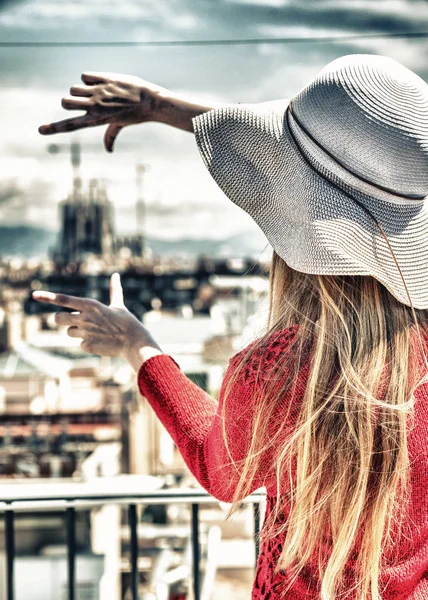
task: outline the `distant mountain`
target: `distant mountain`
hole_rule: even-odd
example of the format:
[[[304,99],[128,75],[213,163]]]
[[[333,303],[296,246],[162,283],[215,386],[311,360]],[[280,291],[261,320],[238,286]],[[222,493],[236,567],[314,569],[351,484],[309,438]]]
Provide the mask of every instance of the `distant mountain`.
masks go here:
[[[6,257],[19,255],[28,258],[40,256],[47,256],[49,248],[56,244],[57,233],[40,227],[24,226],[0,226],[0,256],[6,256]]]
[[[175,255],[179,254],[194,255],[202,254],[216,258],[231,256],[240,257],[252,257],[257,258],[265,249],[268,244],[267,240],[261,231],[244,232],[221,240],[207,239],[197,239],[187,238],[176,240],[172,240],[157,238],[148,238],[147,243],[155,255]],[[55,245],[57,240],[57,233],[40,227],[24,226],[0,226],[0,256],[22,256],[27,258],[39,256],[48,256],[49,249]]]
[[[241,233],[221,240],[211,239],[203,239],[185,238],[177,240],[171,240],[155,238],[148,238],[147,242],[154,254],[161,255],[175,254],[198,255],[202,254],[217,258],[232,256],[237,257],[252,257],[256,258],[261,254],[268,244],[267,240],[263,234],[256,231],[256,233],[248,232]]]

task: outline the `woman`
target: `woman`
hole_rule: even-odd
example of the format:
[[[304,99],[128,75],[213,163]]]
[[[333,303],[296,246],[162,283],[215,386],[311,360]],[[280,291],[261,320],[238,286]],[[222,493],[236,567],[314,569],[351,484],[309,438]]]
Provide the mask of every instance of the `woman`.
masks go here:
[[[392,58],[354,54],[334,61],[292,99],[252,105],[200,106],[137,78],[99,73],[83,74],[84,85],[73,86],[63,105],[66,109],[86,109],[87,115],[40,127],[42,135],[108,123],[104,146],[111,152],[115,138],[125,125],[149,121],[159,121],[194,133],[206,167],[228,197],[254,218],[274,248],[270,282],[270,308],[266,333],[230,359],[217,403],[184,375],[173,358],[163,353],[148,331],[125,310],[118,275],[112,276],[110,308],[92,300],[38,292],[34,298],[75,309],[73,314],[57,313],[57,323],[70,326],[69,335],[83,339],[82,348],[95,354],[124,357],[137,370],[139,388],[167,428],[200,484],[218,499],[238,505],[240,500],[262,485],[267,488],[267,508],[252,599],[428,599],[428,391],[422,380],[427,373],[428,261],[428,85]]]

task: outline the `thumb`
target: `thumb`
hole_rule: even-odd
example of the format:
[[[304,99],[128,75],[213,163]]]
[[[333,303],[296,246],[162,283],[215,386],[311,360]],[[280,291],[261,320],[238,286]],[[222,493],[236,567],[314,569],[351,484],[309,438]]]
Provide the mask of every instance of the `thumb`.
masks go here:
[[[110,279],[110,306],[119,308],[124,306],[123,291],[121,283],[120,276],[118,273],[113,273]]]
[[[109,152],[113,152],[113,146],[116,138],[119,133],[124,126],[117,123],[111,123],[107,128],[104,137],[104,143],[105,149]]]

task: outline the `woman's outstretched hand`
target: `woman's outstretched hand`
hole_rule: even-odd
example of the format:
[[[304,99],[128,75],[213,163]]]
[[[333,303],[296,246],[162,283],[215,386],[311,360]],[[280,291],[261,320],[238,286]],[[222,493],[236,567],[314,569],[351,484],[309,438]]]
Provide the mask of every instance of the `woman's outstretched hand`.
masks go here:
[[[81,77],[85,85],[73,85],[70,89],[71,96],[63,97],[62,106],[67,110],[83,110],[87,113],[82,116],[73,117],[56,122],[40,126],[38,131],[43,135],[48,135],[102,125],[108,125],[104,138],[104,144],[107,151],[112,152],[115,139],[121,130],[128,125],[152,121],[158,121],[186,131],[193,132],[192,118],[204,112],[211,110],[212,106],[204,106],[185,99],[172,93],[168,90],[135,76],[101,72],[84,72]]]
[[[44,135],[73,131],[84,128],[108,124],[104,139],[104,144],[107,151],[112,152],[115,139],[120,131],[127,125],[157,120],[160,116],[161,98],[169,95],[167,90],[134,76],[100,72],[87,72],[82,74],[82,80],[85,85],[73,85],[70,89],[71,96],[62,98],[62,107],[68,110],[86,110],[86,115],[66,119],[39,127],[39,132]]]
[[[81,348],[86,352],[103,356],[120,357],[126,360],[137,370],[143,361],[157,354],[163,354],[162,350],[154,340],[142,323],[128,311],[124,304],[122,288],[119,273],[114,273],[110,281],[110,305],[107,306],[93,299],[83,298],[43,291],[33,292],[33,298],[39,301],[73,309],[77,312],[58,312],[55,316],[56,324],[63,326],[68,326],[68,336],[82,339]]]

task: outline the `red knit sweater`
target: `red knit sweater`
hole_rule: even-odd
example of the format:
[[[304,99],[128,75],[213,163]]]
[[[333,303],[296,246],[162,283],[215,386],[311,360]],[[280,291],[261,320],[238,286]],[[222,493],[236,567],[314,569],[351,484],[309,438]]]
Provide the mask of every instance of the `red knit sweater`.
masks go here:
[[[220,419],[225,385],[243,350],[231,358],[222,383],[218,402],[187,377],[172,357],[166,354],[153,356],[142,364],[137,375],[140,393],[147,399],[175,442],[189,468],[199,482],[208,492],[221,501],[231,502],[230,482],[237,482],[237,474],[229,459],[223,440]],[[412,502],[406,533],[400,542],[400,560],[382,572],[381,581],[388,584],[382,600],[428,600],[428,388],[426,384],[419,387],[415,395],[415,427],[408,432],[408,443],[411,465]],[[251,600],[276,600],[282,598],[296,600],[321,599],[316,569],[306,567],[285,597],[281,590],[287,580],[286,573],[274,574],[274,567],[281,549],[281,538],[261,545]],[[248,367],[231,392],[227,405],[226,419],[234,446],[231,450],[234,460],[244,457],[249,444],[249,434],[245,427],[246,417],[251,413],[254,384],[253,372],[259,365],[255,364]],[[285,352],[296,330],[296,326],[271,334],[268,350],[263,353],[263,360],[272,365],[280,353]],[[272,510],[276,484],[266,479],[270,457],[265,455],[261,469],[253,482],[252,491],[265,485],[267,492],[267,511]],[[308,364],[301,370],[301,377],[293,397],[285,398],[284,402],[295,404],[290,419],[291,430],[293,417],[298,414],[299,402],[302,398],[308,374]],[[257,363],[257,353],[252,360]]]

